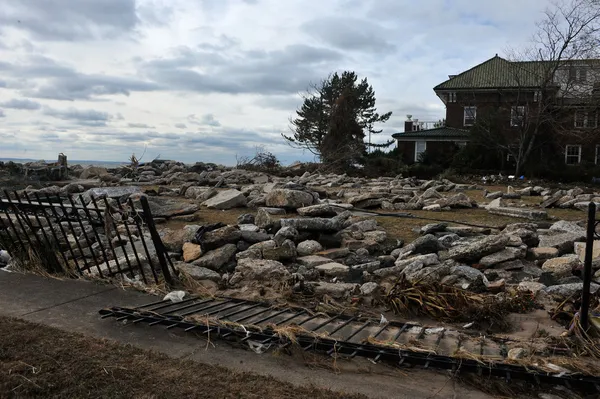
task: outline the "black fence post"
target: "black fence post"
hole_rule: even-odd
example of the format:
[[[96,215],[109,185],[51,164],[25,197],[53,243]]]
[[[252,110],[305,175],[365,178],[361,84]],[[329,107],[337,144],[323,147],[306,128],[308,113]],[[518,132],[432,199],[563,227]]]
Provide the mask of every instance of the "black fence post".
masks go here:
[[[147,224],[154,245],[157,252],[158,259],[160,264],[163,275],[167,284],[172,285],[173,281],[171,274],[166,261],[167,254],[161,239],[156,229],[147,198],[141,195],[140,200],[144,215],[144,218]]]
[[[584,267],[582,299],[580,313],[580,319],[581,325],[584,330],[588,329],[589,318],[588,317],[590,298],[590,289],[592,274],[592,267],[593,249],[595,232],[596,212],[596,203],[590,202],[588,210],[587,230],[586,245]]]

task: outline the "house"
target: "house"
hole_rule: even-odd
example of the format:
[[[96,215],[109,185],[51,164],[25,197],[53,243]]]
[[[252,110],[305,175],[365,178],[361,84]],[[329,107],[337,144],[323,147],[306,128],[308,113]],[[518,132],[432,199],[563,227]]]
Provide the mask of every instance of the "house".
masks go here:
[[[573,60],[557,62],[541,61],[509,61],[496,55],[490,59],[459,74],[452,76],[432,89],[446,106],[445,126],[431,129],[416,130],[409,119],[405,124],[405,132],[393,134],[404,160],[418,162],[420,152],[433,148],[437,151],[452,150],[456,144],[462,145],[469,140],[469,131],[475,127],[489,149],[499,153],[499,157],[508,160],[521,157],[525,150],[531,151],[530,159],[548,159],[554,162],[558,159],[569,165],[588,163],[600,164],[600,132],[598,119],[600,107],[600,60]]]
[[[421,161],[422,154],[426,152],[430,155],[435,158],[449,151],[455,151],[466,145],[469,138],[469,134],[468,130],[455,128],[447,126],[439,126],[428,129],[424,129],[422,124],[417,120],[412,121],[412,116],[408,115],[405,124],[404,132],[391,135],[397,141],[397,145],[403,164],[410,164]]]

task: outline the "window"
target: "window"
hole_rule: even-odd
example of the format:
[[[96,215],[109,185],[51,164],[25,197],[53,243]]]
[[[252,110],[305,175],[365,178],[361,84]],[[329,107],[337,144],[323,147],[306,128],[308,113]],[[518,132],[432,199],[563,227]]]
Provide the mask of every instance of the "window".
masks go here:
[[[450,92],[448,95],[448,100],[450,103],[454,103],[458,101],[457,100],[456,92]]]
[[[535,102],[539,102],[541,99],[541,91],[537,90],[539,91],[535,91],[534,94],[533,101]]]
[[[565,163],[568,165],[572,165],[579,164],[581,160],[581,146],[579,145],[567,145],[566,147],[565,158]]]
[[[574,126],[577,128],[596,128],[598,123],[597,112],[595,111],[587,111],[589,112],[581,111],[576,111],[574,121]]]
[[[464,126],[471,126],[475,123],[476,117],[476,108],[478,107],[472,106],[467,106],[465,107],[464,108]]]
[[[419,162],[419,159],[422,153],[424,153],[426,150],[426,141],[416,141],[415,144],[415,156],[414,160],[415,162]]]
[[[512,106],[511,109],[511,126],[514,127],[522,127],[525,121],[525,106]]]
[[[578,71],[577,81],[581,83],[585,83],[587,80],[587,70],[582,68],[581,67]]]

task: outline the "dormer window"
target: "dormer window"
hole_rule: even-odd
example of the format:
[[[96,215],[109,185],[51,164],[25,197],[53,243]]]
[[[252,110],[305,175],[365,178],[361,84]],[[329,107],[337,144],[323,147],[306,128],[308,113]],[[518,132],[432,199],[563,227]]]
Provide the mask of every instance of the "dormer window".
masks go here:
[[[457,97],[456,92],[451,92],[449,93],[448,94],[448,102],[453,103],[457,102]]]

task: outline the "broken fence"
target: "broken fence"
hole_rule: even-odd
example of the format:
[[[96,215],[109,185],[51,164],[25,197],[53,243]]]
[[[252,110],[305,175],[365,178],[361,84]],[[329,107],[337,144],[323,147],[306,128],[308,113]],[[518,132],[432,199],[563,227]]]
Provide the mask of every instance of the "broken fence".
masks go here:
[[[25,264],[38,262],[43,269],[51,273],[75,270],[78,274],[96,276],[103,278],[118,276],[146,283],[160,283],[160,275],[168,285],[172,283],[173,265],[155,227],[147,199],[143,196],[135,203],[130,197],[123,201],[102,196],[98,197],[81,195],[62,196],[24,192],[20,193],[4,191],[4,198],[0,198],[0,249],[5,249],[18,262]]]

